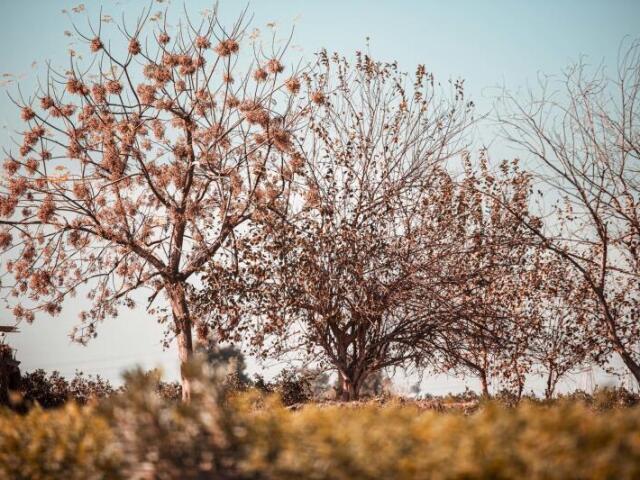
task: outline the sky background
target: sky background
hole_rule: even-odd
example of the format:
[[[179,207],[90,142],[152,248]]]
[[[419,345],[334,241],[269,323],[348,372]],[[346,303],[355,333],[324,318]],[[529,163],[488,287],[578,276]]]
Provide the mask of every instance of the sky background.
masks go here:
[[[255,0],[248,5],[253,17],[252,26],[266,33],[271,30],[267,23],[275,22],[276,38],[284,38],[295,28],[290,57],[311,60],[314,52],[322,48],[351,56],[357,49],[367,51],[379,60],[397,61],[402,69],[412,73],[420,62],[441,81],[464,77],[468,97],[474,100],[480,113],[488,113],[498,86],[518,90],[535,84],[540,73],[555,74],[584,54],[588,63],[614,69],[621,41],[626,37],[640,38],[640,0],[455,1],[333,1]],[[21,332],[9,338],[25,371],[42,368],[72,375],[76,369],[88,374],[99,374],[117,384],[122,370],[140,364],[147,368],[162,365],[169,379],[177,379],[178,371],[174,347],[164,351],[161,344],[163,329],[142,309],[122,312],[120,317],[106,322],[100,327],[98,337],[85,347],[70,343],[68,334],[75,323],[82,298],[66,302],[61,315],[53,318],[41,316],[32,325],[20,324]],[[71,9],[80,3],[54,0],[0,0],[0,141],[4,147],[10,143],[10,135],[20,126],[19,114],[5,93],[16,94],[18,85],[25,95],[32,92],[45,71],[45,61],[57,66],[67,65],[69,44],[75,40],[64,35],[74,21],[81,27],[87,26],[87,19],[97,20],[100,11],[133,24],[143,8],[150,6],[150,1],[86,1],[84,11],[75,14]],[[435,376],[422,379],[422,392],[438,394],[477,386],[474,381]],[[154,10],[168,8],[170,21],[177,19],[183,7],[193,17],[214,4],[210,1],[192,0],[170,3],[166,1],[154,4]],[[560,389],[592,388],[595,384],[613,382],[612,378],[598,372],[573,376]],[[219,4],[223,23],[232,21],[247,5],[244,1],[221,0]],[[478,131],[478,143],[487,145],[494,160],[509,153],[496,144],[491,128]],[[12,323],[11,314],[0,305],[0,324]],[[399,389],[407,388],[415,379],[398,376]],[[265,366],[250,362],[250,371],[261,371]],[[277,371],[281,366],[267,365],[269,373]],[[539,390],[540,383],[534,381],[532,387]]]

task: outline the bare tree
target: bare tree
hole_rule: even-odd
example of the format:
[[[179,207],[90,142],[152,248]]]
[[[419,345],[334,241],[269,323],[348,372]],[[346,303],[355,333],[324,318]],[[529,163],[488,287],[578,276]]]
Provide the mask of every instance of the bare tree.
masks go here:
[[[581,283],[579,287],[585,290],[582,308],[593,311],[596,328],[586,342],[599,350],[594,355],[604,364],[612,354],[617,354],[636,380],[640,381],[640,249],[640,129],[640,40],[621,50],[616,74],[610,77],[603,67],[592,70],[584,63],[578,63],[567,70],[557,84],[554,79],[544,79],[540,94],[532,93],[526,101],[507,93],[499,106],[499,117],[508,140],[542,164],[540,176],[551,186],[555,223],[548,222],[545,229],[523,220],[545,247],[571,266],[580,275]]]
[[[239,58],[248,23],[244,13],[228,30],[221,25],[215,12],[195,22],[185,18],[174,31],[151,27],[148,9],[131,29],[122,23],[118,31],[129,44],[123,53],[113,50],[104,31],[109,26],[101,22],[89,35],[77,30],[77,35],[87,42],[93,56],[87,66],[71,55],[68,71],[48,70],[45,84],[34,95],[18,100],[26,126],[18,152],[9,151],[1,186],[0,211],[4,228],[0,233],[0,245],[10,260],[5,264],[15,283],[5,286],[13,296],[28,297],[13,309],[16,318],[31,321],[39,309],[54,315],[61,310],[63,300],[85,287],[93,306],[80,315],[81,323],[71,336],[81,343],[96,335],[97,323],[117,313],[120,306],[134,307],[133,293],[143,287],[151,290],[147,309],[164,320],[163,308],[154,308],[154,301],[162,291],[169,303],[181,364],[185,364],[193,352],[192,331],[195,322],[185,298],[190,279],[212,258],[231,247],[240,226],[249,222],[255,210],[257,192],[268,186],[272,196],[279,196],[291,178],[282,174],[293,154],[292,133],[301,110],[296,99],[300,84],[294,73],[287,76],[283,62],[284,47],[267,53],[258,45],[242,47],[247,56]],[[182,375],[183,399],[189,399],[189,383]]]

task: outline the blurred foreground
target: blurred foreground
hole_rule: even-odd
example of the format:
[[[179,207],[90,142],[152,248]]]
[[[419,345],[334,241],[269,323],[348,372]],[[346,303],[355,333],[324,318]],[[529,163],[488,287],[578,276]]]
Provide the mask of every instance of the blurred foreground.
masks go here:
[[[284,406],[279,397],[254,390],[239,392],[213,370],[193,364],[190,374],[194,381],[193,399],[188,405],[157,394],[157,377],[139,372],[128,375],[126,389],[116,395],[81,406],[71,402],[57,409],[32,408],[23,416],[7,409],[0,412],[0,479],[209,479],[474,479],[478,478],[581,479],[640,479],[640,406],[627,407],[603,400],[586,402],[574,397],[547,404],[524,401],[511,409],[503,403],[482,401],[471,408],[452,409],[446,413],[414,403],[391,400],[385,403],[365,402],[346,407],[339,404],[309,404],[293,408]]]

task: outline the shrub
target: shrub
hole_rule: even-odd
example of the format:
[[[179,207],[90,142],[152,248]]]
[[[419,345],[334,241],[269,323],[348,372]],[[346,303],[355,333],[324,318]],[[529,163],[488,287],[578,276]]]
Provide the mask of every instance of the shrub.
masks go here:
[[[121,458],[118,444],[115,440],[113,427],[106,418],[96,414],[92,406],[81,407],[73,403],[68,403],[63,408],[52,410],[44,410],[39,407],[33,408],[25,415],[18,415],[6,409],[0,410],[0,478],[15,480],[47,480],[58,479],[71,480],[114,479],[125,478],[120,474]]]
[[[243,456],[245,447],[239,438],[243,438],[243,424],[245,420],[226,400],[225,389],[216,387],[223,376],[206,370],[195,377],[191,371],[186,373],[192,380],[192,401],[188,404],[166,399],[158,391],[159,377],[148,372],[136,371],[126,375],[126,387],[120,395],[113,396],[101,406],[100,412],[113,426],[114,438],[122,454],[121,469],[126,479],[141,479],[151,478],[160,480],[214,478],[243,478],[238,471],[238,459]]]
[[[294,370],[289,369],[285,369],[275,378],[274,385],[274,391],[278,393],[284,405],[288,406],[307,402],[311,399],[312,395],[311,383],[310,379],[303,375],[299,374]]]
[[[637,394],[632,393],[623,387],[604,387],[596,389],[592,396],[592,404],[595,408],[603,410],[620,407],[627,407],[636,405],[640,402]]]
[[[39,369],[22,376],[18,393],[20,398],[14,406],[19,410],[24,411],[35,403],[44,408],[60,407],[70,399],[83,405],[92,399],[104,398],[112,394],[114,390],[110,383],[99,376],[93,377],[85,377],[81,372],[77,372],[71,381],[66,380],[59,372],[55,371],[47,375],[44,370]]]
[[[299,412],[282,414],[273,409],[259,412],[263,419],[254,423],[253,439],[263,439],[263,451],[255,456],[253,466],[269,478],[286,479],[306,478],[315,479],[422,479],[426,478],[449,479],[516,478],[542,479],[591,478],[636,478],[640,473],[640,446],[637,433],[640,426],[640,411],[636,409],[596,414],[581,404],[563,404],[547,408],[526,403],[514,410],[496,404],[489,404],[473,415],[420,411],[410,406],[367,406],[358,409],[305,407]]]
[[[594,392],[590,394],[581,390],[577,390],[568,394],[558,396],[559,401],[580,401],[590,406],[596,410],[607,410],[615,408],[621,408],[634,406],[640,404],[640,396],[636,393],[630,391],[623,387],[610,387],[606,386],[596,388]]]
[[[272,382],[268,382],[261,375],[256,375],[252,385],[254,389],[264,394],[278,394],[285,407],[308,402],[313,396],[312,380],[310,376],[304,374],[292,369],[284,369],[276,376]]]

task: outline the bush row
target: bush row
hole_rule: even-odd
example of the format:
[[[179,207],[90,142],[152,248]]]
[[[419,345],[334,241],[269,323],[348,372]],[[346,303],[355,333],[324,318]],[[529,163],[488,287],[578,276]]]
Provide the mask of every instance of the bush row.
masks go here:
[[[22,376],[20,387],[12,396],[12,408],[23,413],[36,404],[46,409],[60,407],[69,400],[84,406],[90,400],[103,399],[122,392],[126,386],[115,388],[107,381],[99,377],[84,376],[80,371],[69,381],[57,372],[47,373],[43,370],[36,370]],[[316,372],[297,371],[293,369],[283,369],[273,380],[268,381],[258,374],[251,380],[243,371],[225,363],[210,363],[211,368],[222,368],[227,370],[223,380],[225,389],[241,392],[253,389],[266,394],[274,393],[280,396],[282,403],[286,406],[298,405],[313,401],[324,401],[333,397],[334,393],[328,378]],[[627,407],[640,404],[640,395],[621,387],[600,387],[591,393],[580,390],[565,394],[558,395],[555,400],[544,400],[529,394],[522,397],[528,401],[546,405],[561,401],[579,401],[598,410],[620,407]],[[420,407],[440,409],[460,405],[466,409],[473,408],[485,400],[482,396],[470,389],[460,393],[441,396],[423,395],[415,404]],[[153,370],[145,373],[155,380],[157,393],[167,400],[179,400],[181,396],[181,387],[179,383],[162,381],[158,372]],[[376,384],[363,389],[363,397],[384,402],[394,398],[390,392]],[[521,400],[506,389],[491,397],[493,401],[508,406],[514,406]],[[381,377],[374,380],[380,384],[385,380]]]

